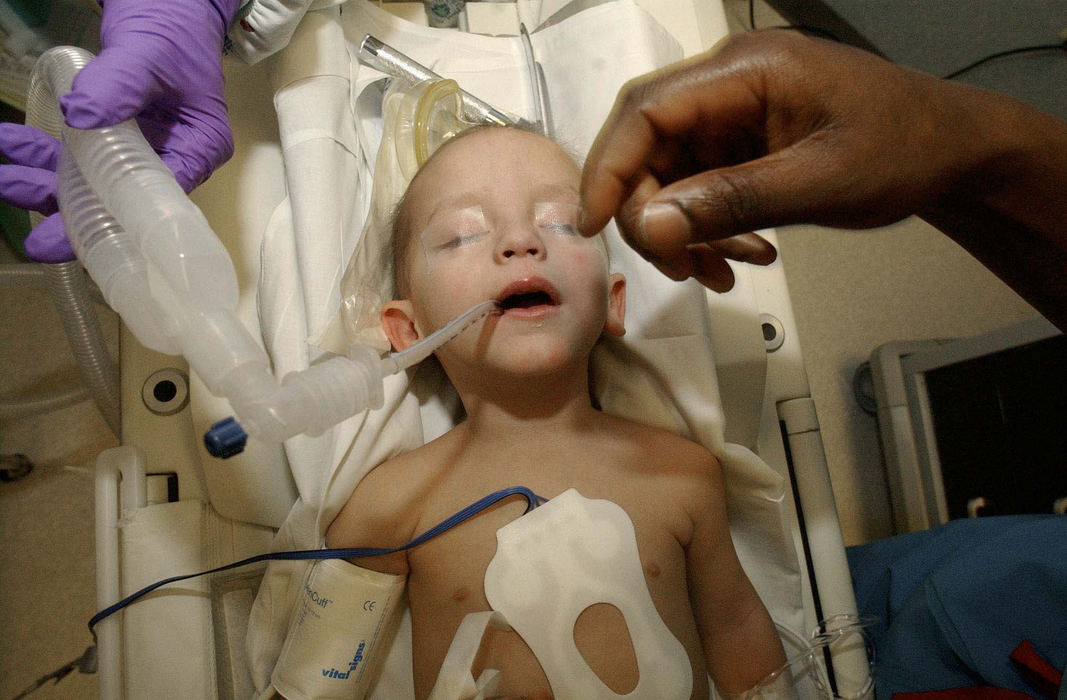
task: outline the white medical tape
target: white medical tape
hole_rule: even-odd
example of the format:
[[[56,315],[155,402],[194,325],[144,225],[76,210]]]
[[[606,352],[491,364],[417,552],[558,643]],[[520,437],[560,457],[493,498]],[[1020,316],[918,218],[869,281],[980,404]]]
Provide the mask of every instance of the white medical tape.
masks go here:
[[[475,681],[471,669],[487,627],[507,630],[511,628],[502,614],[492,611],[466,614],[459,627],[443,662],[429,700],[478,700],[496,693],[500,679],[498,670],[486,669]]]

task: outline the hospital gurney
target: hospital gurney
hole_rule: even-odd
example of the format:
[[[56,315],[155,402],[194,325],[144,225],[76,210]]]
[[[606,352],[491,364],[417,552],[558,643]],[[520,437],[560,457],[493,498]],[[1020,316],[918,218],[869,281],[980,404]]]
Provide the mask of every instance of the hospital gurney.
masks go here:
[[[276,375],[306,367],[324,354],[307,340],[321,338],[339,306],[339,282],[360,235],[368,203],[375,139],[376,75],[355,63],[355,48],[365,32],[373,34],[502,109],[531,117],[541,84],[556,136],[584,153],[625,79],[710,47],[726,30],[721,5],[701,0],[645,3],[651,15],[629,2],[580,3],[591,8],[558,22],[550,3],[468,5],[470,31],[516,34],[519,13],[529,26],[552,25],[532,34],[531,47],[540,71],[532,72],[520,40],[420,28],[387,12],[412,8],[353,2],[307,13],[284,51],[254,66],[227,64],[228,99],[238,153],[193,195],[234,259],[241,289],[240,314],[269,351]],[[848,570],[781,263],[765,268],[735,267],[739,284],[726,296],[706,292],[694,282],[673,284],[638,258],[614,237],[611,255],[630,281],[629,353],[597,358],[611,389],[604,408],[681,431],[712,449],[724,461],[732,529],[740,558],[776,623],[803,637],[821,620],[855,612]],[[420,405],[401,383],[388,387],[385,410],[354,417],[320,437],[296,436],[283,447],[251,442],[243,455],[222,462],[205,454],[199,437],[210,424],[232,413],[227,401],[213,397],[179,360],[145,350],[124,329],[122,341],[123,447],[102,454],[97,465],[97,553],[100,608],[161,577],[198,571],[273,549],[312,549],[363,473],[398,450],[409,449],[447,429],[448,406],[432,398]],[[284,563],[267,574],[251,569],[162,589],[99,625],[101,697],[250,697],[269,674],[304,569]],[[830,690],[847,697],[864,691],[868,671],[862,643],[854,637],[828,649]],[[378,690],[378,697],[402,697],[404,660],[395,648]],[[787,655],[798,647],[786,632]]]

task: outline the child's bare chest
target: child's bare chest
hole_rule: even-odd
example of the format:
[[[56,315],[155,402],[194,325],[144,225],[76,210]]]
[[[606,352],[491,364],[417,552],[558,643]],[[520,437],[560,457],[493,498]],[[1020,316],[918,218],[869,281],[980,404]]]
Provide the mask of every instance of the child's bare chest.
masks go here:
[[[594,656],[586,660],[601,666],[601,678],[619,686],[616,692],[623,692],[636,667],[624,617],[610,606],[595,606],[596,601],[612,599],[608,593],[618,587],[616,567],[627,567],[646,589],[656,612],[675,637],[687,641],[695,637],[686,589],[684,550],[673,530],[668,508],[654,498],[642,499],[619,477],[608,479],[605,474],[588,473],[581,477],[564,478],[548,464],[522,482],[508,481],[518,473],[498,474],[471,481],[466,499],[448,489],[443,489],[441,502],[429,504],[427,521],[440,521],[438,510],[453,512],[488,493],[508,486],[525,485],[544,498],[553,498],[573,487],[585,498],[614,503],[621,508],[632,525],[629,537],[635,547],[632,558],[601,563],[602,571],[596,574],[603,583],[604,594],[594,593],[589,601],[590,611],[573,624],[572,638]],[[521,518],[527,502],[516,496],[476,516],[409,554],[409,592],[413,616],[417,674],[424,683],[434,676],[460,624],[467,614],[492,609],[486,593],[486,572],[498,551],[498,531]],[[487,636],[481,657],[488,668],[507,666],[516,691],[525,693],[547,682],[535,655],[516,633],[494,632]],[[606,536],[615,537],[619,534],[599,532],[581,524],[569,539],[584,539],[577,548],[594,549]],[[539,582],[538,587],[552,610],[568,593],[560,582]],[[574,577],[589,576],[583,555],[571,556]],[[560,532],[546,532],[542,544],[552,549]],[[523,580],[538,579],[541,566],[521,574]],[[617,640],[618,649],[606,640]]]

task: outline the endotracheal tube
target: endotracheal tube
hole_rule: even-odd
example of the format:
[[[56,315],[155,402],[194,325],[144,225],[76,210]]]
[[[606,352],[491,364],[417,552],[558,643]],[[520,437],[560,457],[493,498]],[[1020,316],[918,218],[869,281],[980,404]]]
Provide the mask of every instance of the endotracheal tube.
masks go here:
[[[250,435],[265,441],[278,442],[301,433],[318,434],[363,409],[379,407],[383,401],[382,378],[420,361],[479,318],[496,308],[495,302],[482,303],[416,347],[382,360],[373,349],[353,345],[347,357],[336,357],[276,381],[266,354],[237,316],[238,286],[231,258],[198,208],[189,200],[132,120],[107,128],[81,131],[64,125],[57,98],[70,91],[75,74],[93,58],[89,51],[61,46],[40,56],[31,77],[27,112],[36,114],[36,123],[55,123],[63,143],[57,173],[59,206],[75,252],[111,306],[143,345],[162,353],[183,355],[213,394],[227,397]],[[230,457],[244,447],[242,428],[229,418],[225,429],[204,438],[213,454]]]
[[[304,370],[286,375],[279,387],[265,369],[250,364],[245,371],[232,373],[228,396],[244,427],[255,437],[279,441],[302,432],[316,435],[362,410],[379,408],[383,401],[383,379],[417,364],[476,322],[501,309],[497,301],[485,301],[471,308],[442,328],[408,349],[382,358],[371,348],[359,345],[350,346],[348,357],[335,357]],[[239,445],[243,439],[240,427],[231,418],[216,424],[205,438],[209,451],[218,456],[230,456],[231,440]],[[248,388],[237,386],[238,381],[248,383]]]

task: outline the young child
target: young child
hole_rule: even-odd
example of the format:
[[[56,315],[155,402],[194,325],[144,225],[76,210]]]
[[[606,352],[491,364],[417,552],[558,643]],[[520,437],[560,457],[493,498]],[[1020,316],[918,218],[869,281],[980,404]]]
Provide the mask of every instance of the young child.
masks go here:
[[[462,401],[467,418],[440,438],[376,467],[363,479],[327,532],[328,547],[399,546],[485,495],[510,486],[525,486],[548,500],[574,487],[584,498],[609,500],[622,508],[633,522],[644,580],[660,618],[684,648],[693,674],[692,698],[708,698],[707,674],[726,693],[744,692],[784,662],[784,653],[770,618],[738,562],[728,531],[720,464],[705,448],[673,434],[608,415],[592,406],[587,369],[592,348],[602,333],[618,336],[624,333],[625,279],[609,272],[603,237],[585,238],[577,232],[580,168],[558,145],[543,136],[511,128],[487,127],[466,132],[440,148],[418,173],[398,207],[395,227],[397,300],[386,305],[381,318],[394,348],[404,350],[479,301],[498,299],[505,308],[438,350],[436,355]],[[408,576],[416,697],[428,696],[459,624],[469,612],[491,610],[482,583],[497,548],[496,531],[522,516],[526,503],[506,500],[452,530],[408,552],[357,560],[358,566]],[[576,623],[572,638],[591,669],[614,693],[629,693],[639,681],[634,648],[623,614],[610,604],[589,606]],[[473,672],[499,668],[505,697],[552,697],[552,690],[537,658],[516,632],[488,629]]]

